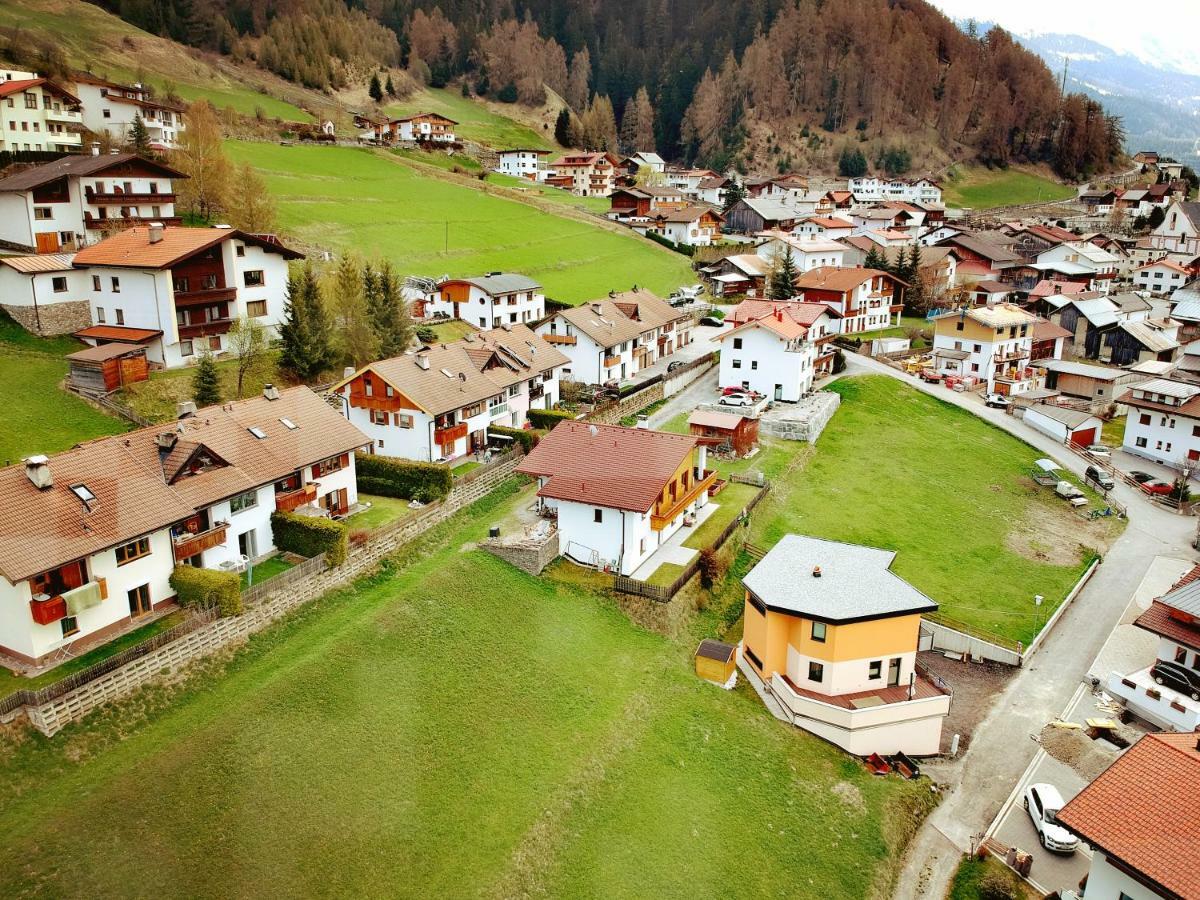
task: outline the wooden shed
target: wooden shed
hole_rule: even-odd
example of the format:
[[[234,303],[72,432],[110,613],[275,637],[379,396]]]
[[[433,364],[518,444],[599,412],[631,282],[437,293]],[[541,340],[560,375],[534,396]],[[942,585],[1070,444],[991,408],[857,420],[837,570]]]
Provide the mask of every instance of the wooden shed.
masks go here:
[[[97,393],[114,391],[128,384],[148,380],[149,367],[144,346],[114,342],[84,349],[68,355],[70,383],[75,387]]]
[[[711,639],[704,639],[700,644],[695,654],[696,675],[706,680],[725,687],[732,687],[736,672],[736,646]]]
[[[688,422],[690,434],[700,438],[700,442],[712,448],[726,444],[731,446],[738,457],[744,457],[757,445],[759,433],[759,420],[736,413],[715,412],[696,410],[689,417]]]

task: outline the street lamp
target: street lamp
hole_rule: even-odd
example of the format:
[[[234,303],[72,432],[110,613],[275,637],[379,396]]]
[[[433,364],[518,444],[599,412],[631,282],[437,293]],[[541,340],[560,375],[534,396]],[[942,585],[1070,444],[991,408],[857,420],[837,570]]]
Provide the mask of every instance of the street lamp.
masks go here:
[[[1044,599],[1043,595],[1037,594],[1033,598],[1037,612],[1038,626],[1038,630],[1040,631],[1042,624],[1042,617],[1040,612],[1040,608]]]

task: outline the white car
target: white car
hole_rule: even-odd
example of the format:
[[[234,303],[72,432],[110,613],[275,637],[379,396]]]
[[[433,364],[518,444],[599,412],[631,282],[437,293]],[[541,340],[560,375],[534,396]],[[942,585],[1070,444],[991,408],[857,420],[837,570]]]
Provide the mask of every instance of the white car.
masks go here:
[[[1111,459],[1111,448],[1103,444],[1093,444],[1085,447],[1085,453],[1094,458],[1107,459]]]
[[[1004,409],[1008,408],[1011,404],[1007,396],[997,393],[989,393],[984,396],[985,405],[993,408]]]
[[[1028,812],[1042,845],[1046,850],[1059,853],[1074,853],[1078,846],[1078,838],[1065,828],[1057,823],[1056,816],[1065,803],[1056,786],[1045,783],[1037,783],[1027,786],[1024,795],[1024,807]]]
[[[738,394],[728,394],[721,397],[718,402],[721,405],[736,407],[746,407],[753,406],[755,401],[752,397],[746,394]]]

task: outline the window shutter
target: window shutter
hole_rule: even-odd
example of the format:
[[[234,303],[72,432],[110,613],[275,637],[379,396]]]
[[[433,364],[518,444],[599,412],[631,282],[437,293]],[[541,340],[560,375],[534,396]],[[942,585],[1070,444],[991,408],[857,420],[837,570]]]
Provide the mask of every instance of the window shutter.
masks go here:
[[[393,424],[398,427],[400,424],[400,413],[393,413]]]
[[[320,468],[318,464],[314,464],[311,468],[312,479],[313,478],[315,479],[320,478]]]
[[[340,458],[340,466],[343,468],[348,467],[350,462],[350,458],[349,453],[343,453]]]

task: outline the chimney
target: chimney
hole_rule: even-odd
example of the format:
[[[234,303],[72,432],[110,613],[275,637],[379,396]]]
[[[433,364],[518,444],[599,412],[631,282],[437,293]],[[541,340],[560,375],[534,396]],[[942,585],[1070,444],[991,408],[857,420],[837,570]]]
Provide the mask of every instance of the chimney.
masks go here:
[[[94,141],[90,143],[91,155],[93,156],[100,156],[100,143]]]
[[[155,437],[155,444],[160,450],[169,451],[176,445],[178,438],[177,433],[173,431],[158,433]]]
[[[649,429],[649,415],[637,415],[636,428],[639,429],[645,430]]]
[[[348,378],[354,375],[355,371],[354,367],[350,366],[345,366],[343,372],[343,378]]]
[[[177,403],[176,415],[177,419],[182,419],[194,417],[196,413],[197,408],[194,401],[181,401]]]
[[[279,400],[280,395],[279,391],[271,382],[264,385],[262,393],[264,398],[269,401]]]
[[[163,239],[165,227],[162,222],[151,222],[148,226],[148,237],[149,243],[154,244],[161,242]]]
[[[49,459],[44,455],[35,455],[24,459],[26,477],[34,486],[43,491],[53,487],[53,481],[49,465]]]
[[[598,301],[592,304],[593,311],[596,315],[600,315],[602,311],[602,306]]]
[[[822,573],[820,565],[814,565],[812,572],[812,577],[817,578],[822,577]]]
[[[430,367],[429,356],[425,353],[418,353],[415,358],[417,366],[423,370],[428,371]]]

